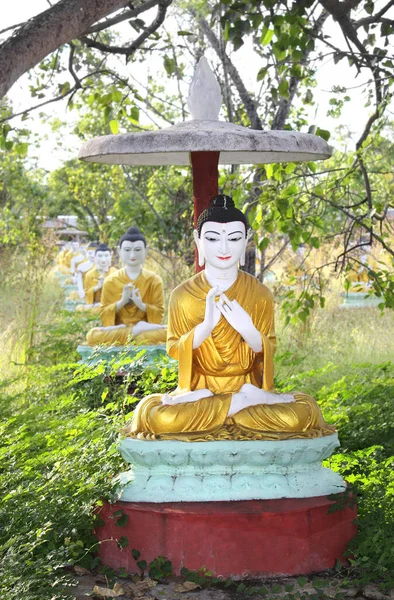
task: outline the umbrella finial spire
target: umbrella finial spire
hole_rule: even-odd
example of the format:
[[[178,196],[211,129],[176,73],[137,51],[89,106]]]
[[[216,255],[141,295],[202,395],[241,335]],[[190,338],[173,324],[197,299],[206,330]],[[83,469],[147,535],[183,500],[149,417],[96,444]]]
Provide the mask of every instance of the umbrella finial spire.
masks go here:
[[[222,103],[222,96],[219,84],[208,63],[207,59],[203,56],[200,60],[196,68],[192,82],[190,86],[188,100],[188,107],[193,119],[206,120],[212,120],[217,121]]]

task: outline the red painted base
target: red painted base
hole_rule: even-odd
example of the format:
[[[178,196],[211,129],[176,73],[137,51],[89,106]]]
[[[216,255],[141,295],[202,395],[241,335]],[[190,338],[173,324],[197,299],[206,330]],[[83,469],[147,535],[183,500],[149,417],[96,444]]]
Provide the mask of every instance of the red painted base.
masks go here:
[[[96,534],[101,542],[99,554],[104,565],[117,569],[123,567],[129,572],[138,572],[136,564],[131,554],[131,549],[137,549],[148,563],[161,555],[172,561],[173,573],[179,574],[183,566],[195,571],[204,566],[218,576],[254,577],[258,576],[307,574],[333,568],[338,560],[342,561],[347,543],[356,535],[356,507],[348,507],[328,513],[333,502],[324,497],[315,498],[227,502],[185,503],[167,503],[163,504],[119,502],[115,504],[105,504],[99,514],[104,524],[96,529]],[[126,525],[117,525],[120,509],[128,517]],[[121,550],[116,542],[123,537],[128,538],[128,546]]]

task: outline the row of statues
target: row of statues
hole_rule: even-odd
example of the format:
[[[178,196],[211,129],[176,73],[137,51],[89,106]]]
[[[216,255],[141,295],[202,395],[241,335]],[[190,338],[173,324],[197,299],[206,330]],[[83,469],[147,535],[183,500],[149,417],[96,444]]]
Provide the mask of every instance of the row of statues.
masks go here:
[[[171,439],[187,441],[235,439],[239,440],[260,439],[264,440],[318,437],[333,434],[334,428],[326,423],[315,400],[304,393],[279,394],[274,391],[274,368],[273,359],[276,342],[274,326],[274,303],[271,291],[254,277],[238,269],[244,264],[249,227],[246,217],[228,196],[219,195],[212,199],[209,207],[200,215],[195,233],[199,262],[205,269],[179,286],[172,292],[169,303],[168,327],[162,323],[164,312],[164,292],[161,277],[143,267],[147,248],[146,239],[138,228],[132,227],[121,237],[119,254],[124,268],[114,270],[110,265],[111,254],[107,246],[100,244],[95,247],[95,266],[85,273],[83,280],[87,306],[95,308],[98,304],[102,326],[91,329],[86,336],[89,345],[135,342],[139,344],[167,344],[168,355],[179,362],[179,383],[174,392],[144,398],[136,409],[132,423],[123,430],[124,435],[141,439]]]

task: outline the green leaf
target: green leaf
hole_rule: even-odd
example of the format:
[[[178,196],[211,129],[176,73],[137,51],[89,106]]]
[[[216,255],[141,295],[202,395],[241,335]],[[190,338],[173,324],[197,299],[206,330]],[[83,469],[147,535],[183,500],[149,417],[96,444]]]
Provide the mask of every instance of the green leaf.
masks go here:
[[[15,144],[15,149],[17,152],[19,156],[24,157],[28,154],[27,153],[29,145],[28,143],[19,143]]]
[[[267,179],[271,179],[273,175],[274,169],[274,165],[272,164],[268,164],[264,165],[265,170],[267,178]]]
[[[146,560],[142,560],[137,562],[137,565],[140,570],[143,571],[147,568],[147,562]]]
[[[328,130],[322,129],[318,127],[316,130],[316,135],[317,135],[327,141],[329,140],[331,134],[330,133]]]
[[[119,130],[119,123],[118,121],[113,119],[114,120],[111,120],[109,124],[110,128],[112,134],[118,134]]]
[[[271,41],[274,33],[274,31],[269,29],[263,28],[263,33],[260,39],[260,43],[264,46],[268,45]],[[264,29],[266,29],[266,31],[264,31]]]
[[[176,64],[174,59],[166,55],[164,58],[164,67],[168,75],[171,76],[175,73],[176,68]]]
[[[180,31],[179,31],[176,33],[180,36],[191,36],[196,35],[191,32],[182,30]]]
[[[267,237],[261,238],[258,243],[258,247],[261,252],[263,251],[269,246],[270,242],[270,238]]]
[[[132,551],[131,552],[134,559],[135,560],[137,561],[140,557],[140,552],[136,549],[132,549]]]
[[[123,536],[119,539],[118,544],[118,546],[121,550],[122,549],[128,546],[129,544],[127,537]]]
[[[130,118],[134,121],[138,123],[139,121],[139,110],[137,106],[132,106],[130,110]]]
[[[268,68],[266,67],[262,67],[258,72],[257,77],[257,81],[260,81],[264,79],[268,72]]]
[[[128,515],[124,514],[116,521],[116,526],[120,527],[124,527],[128,522],[129,518]]]
[[[122,93],[118,90],[116,90],[112,92],[112,100],[119,103],[121,102],[123,97]]]
[[[243,39],[240,37],[236,36],[232,41],[234,49],[234,51],[238,50],[244,43]]]
[[[280,95],[285,98],[289,98],[289,85],[287,80],[282,80],[279,85],[278,90]]]

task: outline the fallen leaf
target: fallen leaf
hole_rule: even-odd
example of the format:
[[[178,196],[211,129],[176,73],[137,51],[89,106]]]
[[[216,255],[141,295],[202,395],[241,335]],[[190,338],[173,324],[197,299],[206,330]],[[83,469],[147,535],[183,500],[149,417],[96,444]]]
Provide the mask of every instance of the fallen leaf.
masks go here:
[[[117,583],[115,583],[113,589],[113,591],[117,593],[118,596],[125,595],[125,592],[121,584]]]
[[[195,583],[190,581],[186,581],[183,583],[179,584],[173,588],[175,592],[183,593],[192,591],[201,588],[201,585]]]
[[[91,572],[87,569],[78,565],[74,565],[73,569],[76,575],[82,576],[87,575],[91,575]]]
[[[124,590],[128,597],[134,598],[138,598],[138,600],[143,600],[146,598],[145,593],[157,585],[157,582],[148,577],[143,580],[137,581],[136,583],[128,582],[123,583]]]
[[[93,594],[106,598],[114,598],[125,595],[124,589],[118,584],[115,584],[113,589],[98,587],[100,586],[94,586],[93,590]]]

